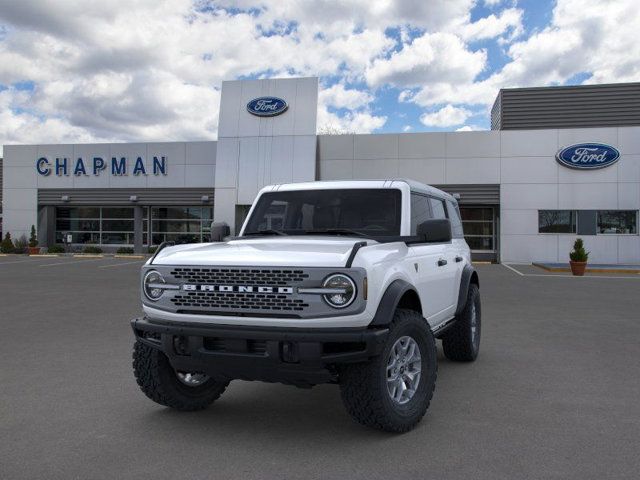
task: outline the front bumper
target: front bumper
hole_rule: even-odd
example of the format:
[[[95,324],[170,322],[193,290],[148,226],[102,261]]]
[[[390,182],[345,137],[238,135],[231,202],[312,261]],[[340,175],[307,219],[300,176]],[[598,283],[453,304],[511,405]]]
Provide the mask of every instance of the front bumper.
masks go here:
[[[388,328],[299,329],[287,328],[226,326],[214,325],[209,326],[151,321],[146,317],[131,320],[131,324],[137,340],[164,353],[176,371],[201,372],[221,380],[241,379],[246,380],[257,380],[307,386],[335,381],[338,365],[365,361],[380,354],[388,333]]]

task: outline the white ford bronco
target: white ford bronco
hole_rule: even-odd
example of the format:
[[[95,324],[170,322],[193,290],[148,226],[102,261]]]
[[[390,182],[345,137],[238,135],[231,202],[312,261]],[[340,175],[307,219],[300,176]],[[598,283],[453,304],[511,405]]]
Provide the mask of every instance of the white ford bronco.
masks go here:
[[[141,282],[144,317],[131,321],[135,337],[133,368],[139,387],[154,402],[180,410],[204,409],[219,397],[232,379],[278,382],[304,387],[325,383],[338,383],[347,412],[359,423],[391,432],[407,432],[423,418],[433,394],[437,370],[436,339],[441,339],[445,357],[455,361],[475,361],[480,343],[480,301],[478,276],[471,264],[469,246],[465,243],[457,201],[453,196],[432,187],[406,180],[317,182],[268,186],[260,191],[238,236],[214,243],[161,246],[142,269]],[[228,225],[212,224],[212,236],[221,239],[229,234]]]

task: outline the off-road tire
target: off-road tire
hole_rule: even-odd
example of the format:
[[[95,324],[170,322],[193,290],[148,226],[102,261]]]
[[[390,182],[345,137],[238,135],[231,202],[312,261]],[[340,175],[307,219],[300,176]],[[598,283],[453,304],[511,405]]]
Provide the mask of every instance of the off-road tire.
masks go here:
[[[368,362],[342,366],[339,370],[339,380],[342,399],[348,413],[360,424],[389,432],[400,433],[413,429],[426,413],[434,391],[437,373],[437,360],[435,340],[428,323],[419,313],[411,310],[398,309],[389,327],[390,331],[381,354]],[[421,377],[416,391],[412,398],[404,405],[397,404],[391,398],[387,390],[387,362],[390,351],[396,340],[403,336],[409,336],[415,340],[419,347],[421,355]]]
[[[221,382],[210,379],[198,386],[187,386],[180,381],[165,355],[161,352],[144,344],[137,340],[134,345],[133,358],[133,367],[135,378],[143,393],[156,403],[181,411],[194,411],[206,408],[224,392],[229,382]]]
[[[481,307],[479,290],[477,284],[470,284],[464,309],[457,317],[455,323],[450,330],[445,333],[442,339],[443,350],[446,357],[453,361],[468,362],[476,360],[479,351],[481,328]],[[473,308],[475,305],[475,336],[472,332],[473,318]]]

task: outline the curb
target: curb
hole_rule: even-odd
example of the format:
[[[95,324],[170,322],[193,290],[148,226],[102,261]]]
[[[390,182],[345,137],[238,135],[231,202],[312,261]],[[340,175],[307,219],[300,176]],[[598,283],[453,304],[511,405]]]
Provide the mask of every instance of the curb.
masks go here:
[[[73,257],[88,258],[104,258],[104,255],[100,254],[73,254]]]
[[[629,274],[640,274],[640,268],[636,269],[628,269],[594,268],[590,268],[588,265],[585,272],[599,274],[597,273],[610,274],[620,273]],[[549,267],[542,264],[537,263],[533,263],[532,265],[547,271],[557,273],[564,273],[571,272],[571,269],[568,267]]]
[[[143,255],[139,255],[125,254],[117,254],[112,257],[114,258],[119,258],[138,259],[142,259],[147,258]]]

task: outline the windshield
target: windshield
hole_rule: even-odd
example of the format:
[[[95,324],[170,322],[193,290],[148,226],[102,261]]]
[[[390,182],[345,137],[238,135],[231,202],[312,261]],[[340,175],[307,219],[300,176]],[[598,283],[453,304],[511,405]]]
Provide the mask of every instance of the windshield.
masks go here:
[[[286,191],[265,193],[260,198],[245,228],[244,235],[271,234],[303,235],[308,234],[330,234],[375,237],[400,236],[401,206],[401,192],[397,189],[336,189],[330,190]]]

